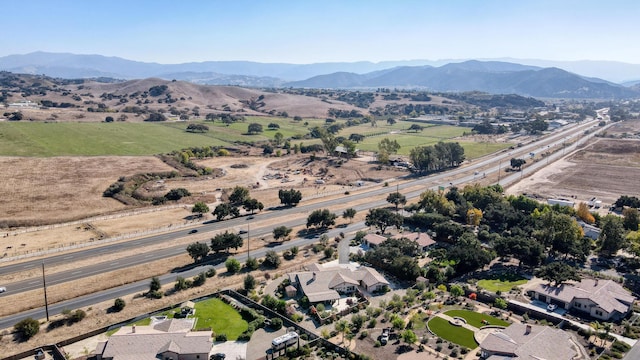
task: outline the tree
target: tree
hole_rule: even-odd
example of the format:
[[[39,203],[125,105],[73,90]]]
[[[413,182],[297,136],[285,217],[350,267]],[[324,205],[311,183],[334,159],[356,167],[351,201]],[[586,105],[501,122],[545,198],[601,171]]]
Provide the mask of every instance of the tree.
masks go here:
[[[335,330],[342,334],[342,341],[344,344],[344,339],[345,335],[349,330],[349,326],[346,320],[340,320],[335,323]]]
[[[237,259],[233,258],[230,258],[225,261],[225,266],[228,272],[232,274],[239,272],[241,268],[241,264],[240,263]]]
[[[210,250],[209,246],[208,245],[204,243],[196,242],[187,246],[187,251],[189,255],[196,263],[200,261],[205,258],[208,254]]]
[[[284,138],[283,134],[279,132],[276,132],[274,135],[274,140],[277,146],[280,146]]]
[[[278,241],[281,239],[285,241],[288,240],[289,236],[292,232],[292,228],[289,228],[283,225],[284,226],[279,226],[273,229],[273,235],[275,240]]]
[[[25,319],[24,319],[14,325],[15,331],[21,334],[23,338],[27,340],[33,337],[39,332],[40,328],[40,323],[36,320],[30,317]]]
[[[349,219],[349,222],[353,221],[352,220],[355,216],[357,211],[353,208],[348,208],[343,211],[343,213],[342,217],[345,219]]]
[[[335,252],[335,249],[332,247],[326,247],[324,250],[324,254],[325,258],[330,259],[332,258]]]
[[[467,219],[467,224],[475,226],[479,225],[483,215],[482,211],[480,209],[472,208],[468,210],[466,215]]]
[[[292,189],[288,190],[285,190],[281,189],[278,193],[279,198],[282,204],[286,206],[295,206],[301,201],[302,197],[302,195],[300,191]]]
[[[403,332],[402,332],[401,336],[404,342],[408,344],[409,345],[413,345],[418,339],[417,335],[412,331],[413,330],[408,329]]]
[[[233,205],[238,206],[244,203],[247,198],[248,200],[249,196],[249,191],[250,190],[245,187],[239,186],[235,186],[232,192],[229,196],[229,202]]]
[[[423,131],[423,126],[417,124],[413,124],[407,129],[410,131],[416,132],[421,131]]]
[[[164,197],[168,200],[179,200],[183,197],[186,197],[191,195],[189,191],[187,189],[181,188],[177,188],[169,191]]]
[[[266,267],[267,266],[274,268],[278,268],[280,265],[282,260],[281,259],[279,255],[273,250],[268,250],[265,256],[265,259],[263,263]]]
[[[307,228],[311,227],[315,227],[324,229],[334,225],[337,215],[331,212],[327,209],[316,209],[308,216],[306,226]]]
[[[248,134],[252,135],[254,134],[261,133],[263,132],[263,128],[261,124],[257,123],[252,123],[248,125]]]
[[[210,210],[207,204],[203,202],[196,202],[193,207],[192,209],[192,213],[196,213],[201,217],[204,215],[202,214],[209,212]]]
[[[406,197],[398,192],[395,192],[391,193],[387,196],[386,201],[394,205],[397,212],[399,205],[405,205],[407,200],[406,201]]]
[[[516,169],[516,167],[519,172],[524,164],[526,164],[526,160],[522,159],[515,158],[511,158],[510,163],[511,168]]]
[[[553,262],[551,263],[540,267],[535,273],[536,276],[543,279],[554,283],[553,286],[556,287],[569,280],[580,281],[580,278],[578,274],[577,269],[566,263],[562,262]]]
[[[588,205],[584,202],[580,202],[577,209],[576,214],[580,219],[587,223],[592,224],[596,221],[595,220],[594,216],[590,213]]]
[[[397,122],[393,117],[392,119],[391,117],[387,119],[387,124],[389,125],[393,125]]]
[[[243,206],[245,210],[250,211],[252,215],[256,209],[257,210],[260,211],[264,209],[264,205],[259,201],[256,199],[252,198],[248,198],[244,201]]]
[[[160,281],[158,277],[154,277],[151,279],[150,286],[150,291],[153,292],[158,291],[161,289],[161,285]]]
[[[626,230],[634,231],[638,231],[640,222],[640,211],[635,208],[625,208],[623,211],[623,216],[624,218],[623,225]]]
[[[124,300],[121,298],[116,298],[114,302],[113,309],[117,312],[121,311],[125,308],[126,304],[125,300]]]
[[[351,133],[348,139],[357,143],[358,143],[364,140],[365,138],[365,136],[360,134],[355,133]]]
[[[197,132],[204,133],[209,131],[209,127],[207,125],[201,124],[189,124],[186,129],[187,132]],[[188,120],[188,115],[183,114],[182,116],[181,114],[181,120]],[[186,116],[186,119],[182,119],[183,116]]]
[[[212,214],[213,214],[219,222],[221,220],[228,216],[239,217],[240,213],[238,208],[230,204],[226,203],[222,203],[218,205],[217,205]]]
[[[114,118],[111,116],[106,116],[105,121],[105,122],[109,123],[114,122]]]
[[[601,231],[598,240],[600,247],[600,252],[606,256],[611,256],[616,254],[616,252],[625,246],[624,228],[622,219],[614,215],[607,215],[601,219]]]
[[[394,154],[398,152],[398,151],[401,147],[397,140],[391,140],[388,138],[384,138],[378,143],[378,147],[379,151],[383,151],[389,154]]]
[[[394,226],[399,229],[402,226],[404,219],[402,216],[388,209],[380,209],[376,208],[374,209],[370,209],[365,219],[365,226],[373,226],[379,228],[381,233],[384,234],[385,230],[390,226]]]
[[[211,240],[211,250],[217,253],[223,250],[228,253],[231,247],[236,250],[243,245],[243,241],[242,237],[238,234],[227,231],[223,232],[225,233],[218,234],[213,238]]]
[[[452,296],[456,298],[464,295],[464,291],[462,287],[459,285],[454,285],[451,285],[449,291]]]
[[[244,288],[246,291],[250,291],[254,289],[256,285],[256,281],[254,277],[250,274],[247,274],[244,279]]]
[[[187,281],[184,277],[180,276],[178,276],[174,285],[174,290],[176,291],[180,291],[188,289],[191,285],[192,285],[190,281]]]

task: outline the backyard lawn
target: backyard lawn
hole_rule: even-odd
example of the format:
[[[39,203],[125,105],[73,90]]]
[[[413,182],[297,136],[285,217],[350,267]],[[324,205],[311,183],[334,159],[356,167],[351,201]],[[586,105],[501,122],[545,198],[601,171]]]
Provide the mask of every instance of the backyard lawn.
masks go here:
[[[207,300],[201,301],[195,303],[195,315],[196,319],[195,329],[212,328],[214,335],[223,333],[227,335],[228,340],[236,340],[238,336],[248,328],[248,324],[234,308],[217,298],[212,298]],[[173,319],[175,313],[181,311],[179,307],[159,313],[153,314],[153,316],[166,316]],[[141,326],[148,326],[151,322],[151,316],[137,321],[133,324]],[[119,329],[113,329],[107,333],[108,337]]]
[[[507,326],[510,324],[505,321],[486,314],[465,310],[450,310],[445,312],[445,315],[452,317],[460,317],[465,319],[468,324],[477,328],[481,328],[483,326],[490,325]],[[482,323],[482,320],[485,320],[485,323]]]
[[[465,347],[469,349],[475,349],[478,345],[475,340],[473,331],[467,329],[462,327],[452,325],[446,320],[437,316],[428,321],[429,329],[441,338]]]
[[[227,335],[228,340],[235,340],[243,332],[248,329],[248,324],[234,308],[216,297],[211,299],[198,302],[195,305],[197,321],[196,328],[212,328],[214,334],[219,334],[223,333]]]
[[[494,293],[498,291],[504,292],[508,292],[515,286],[526,284],[528,280],[518,275],[505,274],[495,278],[479,280],[477,285],[487,290],[494,292]]]

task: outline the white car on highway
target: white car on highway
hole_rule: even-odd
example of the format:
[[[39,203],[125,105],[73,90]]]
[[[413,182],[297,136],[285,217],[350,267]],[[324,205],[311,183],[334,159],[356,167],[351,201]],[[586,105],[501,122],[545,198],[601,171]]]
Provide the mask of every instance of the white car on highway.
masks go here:
[[[2,293],[6,292],[6,287],[0,287],[0,293]]]

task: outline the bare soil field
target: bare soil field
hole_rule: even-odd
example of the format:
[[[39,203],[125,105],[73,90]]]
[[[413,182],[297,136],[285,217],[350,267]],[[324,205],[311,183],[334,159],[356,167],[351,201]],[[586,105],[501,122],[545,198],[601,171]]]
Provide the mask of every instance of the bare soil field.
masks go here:
[[[605,207],[613,203],[620,195],[640,196],[640,187],[638,187],[640,176],[640,140],[631,140],[596,138],[593,142],[562,159],[554,163],[524,180],[507,189],[507,194],[526,194],[542,199],[560,197],[573,198],[577,201],[587,201],[593,197],[600,199]]]

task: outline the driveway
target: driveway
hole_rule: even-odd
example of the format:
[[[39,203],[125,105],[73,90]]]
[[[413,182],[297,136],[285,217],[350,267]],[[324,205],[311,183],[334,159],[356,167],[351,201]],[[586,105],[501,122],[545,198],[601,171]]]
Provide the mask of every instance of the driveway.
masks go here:
[[[225,342],[216,342],[213,346],[210,355],[218,353],[222,353],[226,355],[226,360],[242,360],[247,359],[247,348],[248,342],[229,341]]]

